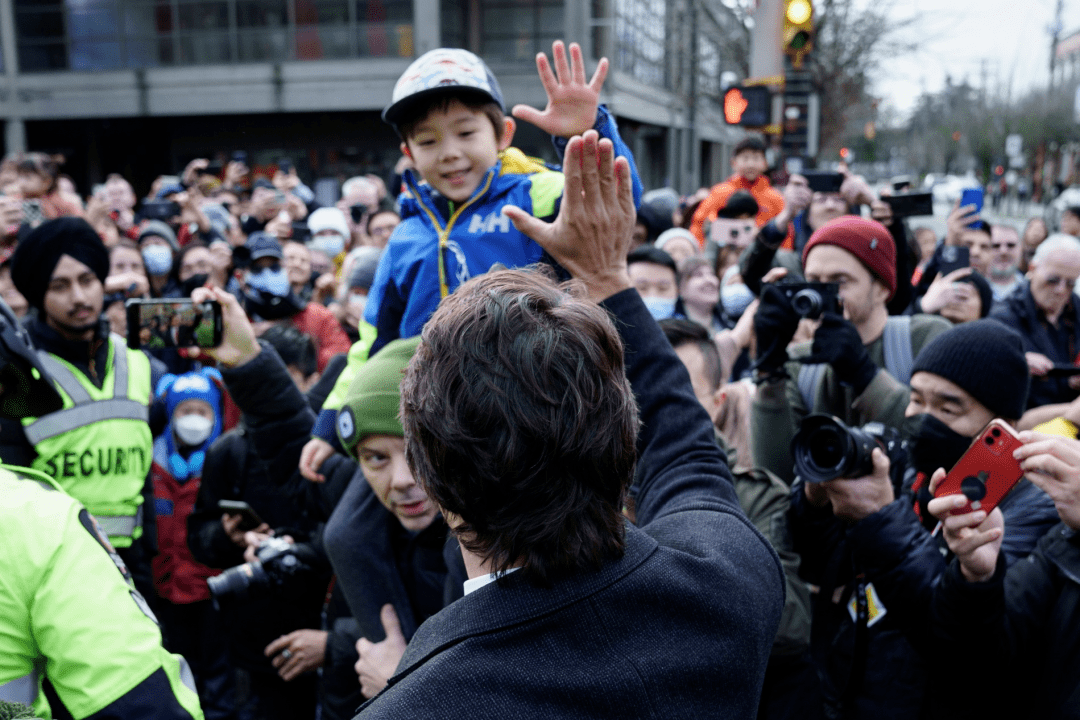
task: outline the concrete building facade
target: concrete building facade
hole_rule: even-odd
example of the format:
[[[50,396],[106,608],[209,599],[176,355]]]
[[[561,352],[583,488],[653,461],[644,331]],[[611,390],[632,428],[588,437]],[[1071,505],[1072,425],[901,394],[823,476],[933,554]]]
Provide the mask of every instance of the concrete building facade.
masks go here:
[[[720,75],[746,65],[731,53],[746,30],[719,0],[0,0],[0,116],[5,122],[5,151],[41,150],[65,153],[68,171],[84,193],[111,172],[122,172],[139,185],[166,171],[178,172],[190,158],[246,150],[254,164],[271,164],[288,156],[306,180],[372,171],[386,176],[399,156],[397,136],[378,118],[396,79],[415,56],[439,46],[467,47],[486,59],[499,80],[509,107],[519,102],[543,107],[545,97],[535,71],[534,56],[559,38],[580,42],[592,66],[604,54],[613,62],[603,99],[616,115],[637,159],[646,187],[670,185],[684,192],[724,177],[731,148],[743,132],[725,125],[718,104]],[[551,144],[532,127],[521,127],[515,144],[529,152],[553,159]]]

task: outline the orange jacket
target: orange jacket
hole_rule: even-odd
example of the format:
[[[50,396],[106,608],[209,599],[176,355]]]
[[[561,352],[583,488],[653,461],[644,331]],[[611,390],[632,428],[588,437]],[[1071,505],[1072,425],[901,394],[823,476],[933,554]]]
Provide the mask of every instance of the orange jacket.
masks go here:
[[[733,175],[725,181],[714,186],[708,196],[699,205],[693,216],[690,230],[697,238],[703,248],[705,243],[705,225],[716,219],[719,210],[725,206],[730,196],[740,190],[749,191],[760,207],[755,220],[758,226],[762,226],[781,211],[784,205],[783,195],[771,186],[764,174],[751,183],[739,175]]]

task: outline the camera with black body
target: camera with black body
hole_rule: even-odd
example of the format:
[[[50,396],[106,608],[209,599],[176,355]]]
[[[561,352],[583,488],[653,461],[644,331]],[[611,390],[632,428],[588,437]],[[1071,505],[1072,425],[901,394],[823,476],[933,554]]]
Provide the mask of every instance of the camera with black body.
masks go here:
[[[839,419],[829,414],[815,413],[804,418],[791,446],[797,475],[807,482],[821,482],[842,478],[858,478],[873,474],[872,450],[880,446],[890,461],[890,472],[894,486],[898,487],[908,462],[908,444],[898,430],[878,422],[868,423],[858,428],[849,427]]]
[[[245,597],[253,591],[279,587],[295,578],[312,573],[318,564],[318,559],[314,550],[306,544],[296,544],[281,538],[269,537],[257,546],[255,561],[230,568],[219,575],[207,579],[208,586],[215,600],[223,596]]]
[[[839,296],[839,285],[835,283],[805,282],[787,282],[776,285],[789,300],[794,310],[800,317],[808,319],[817,319],[827,312],[842,314],[842,308]]]

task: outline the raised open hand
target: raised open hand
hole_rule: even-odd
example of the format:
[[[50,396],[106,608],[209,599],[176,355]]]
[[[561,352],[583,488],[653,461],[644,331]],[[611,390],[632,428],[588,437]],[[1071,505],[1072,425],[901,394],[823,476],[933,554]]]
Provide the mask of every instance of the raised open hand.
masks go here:
[[[553,45],[554,73],[545,54],[539,53],[536,59],[538,72],[548,97],[548,105],[542,112],[527,105],[516,105],[512,110],[513,116],[536,126],[552,135],[567,138],[582,134],[594,126],[601,90],[608,71],[608,62],[606,58],[601,59],[591,80],[586,84],[584,59],[580,48],[575,42],[570,45],[570,63],[567,62],[566,49],[562,41],[555,41]]]

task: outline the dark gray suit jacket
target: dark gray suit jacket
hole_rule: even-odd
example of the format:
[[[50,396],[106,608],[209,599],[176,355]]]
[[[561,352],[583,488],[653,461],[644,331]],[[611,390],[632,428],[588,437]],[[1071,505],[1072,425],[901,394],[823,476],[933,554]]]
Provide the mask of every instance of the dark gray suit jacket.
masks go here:
[[[627,352],[627,373],[639,401],[643,425],[639,438],[640,471],[636,493],[638,527],[627,526],[626,554],[597,571],[560,579],[551,589],[536,588],[515,572],[449,605],[419,627],[387,688],[361,708],[360,718],[711,718],[753,718],[784,599],[784,576],[777,556],[740,510],[725,460],[715,441],[711,422],[693,394],[688,374],[633,289],[608,298],[604,306],[615,315]]]

